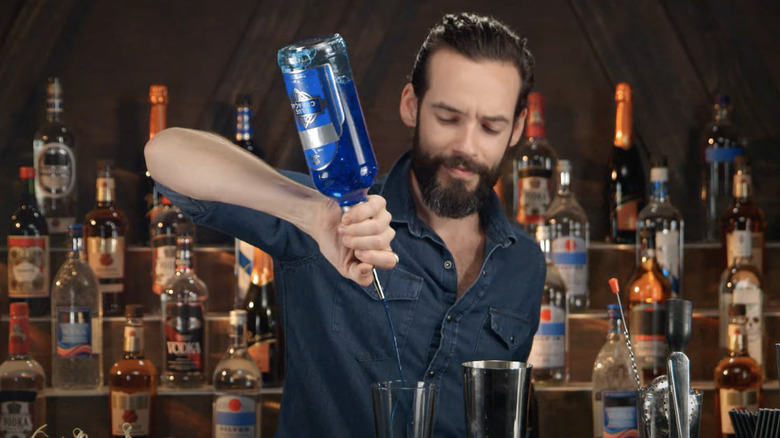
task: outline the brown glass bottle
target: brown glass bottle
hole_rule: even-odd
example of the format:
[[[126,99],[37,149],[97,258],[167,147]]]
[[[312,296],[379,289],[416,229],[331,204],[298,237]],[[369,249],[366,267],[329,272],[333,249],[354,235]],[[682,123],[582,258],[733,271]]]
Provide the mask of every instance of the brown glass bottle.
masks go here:
[[[717,437],[736,438],[728,413],[732,409],[743,409],[756,412],[761,406],[762,398],[761,394],[762,370],[758,363],[747,354],[747,338],[745,329],[746,317],[746,310],[743,304],[734,304],[729,307],[729,354],[719,362],[715,369],[714,375],[715,387],[715,412]]]
[[[112,163],[106,160],[99,160],[98,165],[96,184],[97,194],[97,201],[96,208],[89,212],[86,216],[85,236],[88,261],[98,280],[100,293],[102,294],[104,316],[121,316],[124,311],[124,280],[126,245],[125,241],[128,224],[125,214],[114,205],[115,197],[115,184],[111,169]]]
[[[281,386],[284,380],[285,365],[284,360],[284,339],[282,325],[277,304],[274,284],[273,263],[272,258],[261,250],[254,248],[254,254],[251,281],[247,294],[245,307],[248,318],[247,330],[248,342],[248,351],[262,373],[263,386]]]
[[[721,240],[724,255],[722,261],[724,268],[731,265],[734,260],[734,251],[732,235],[735,230],[751,231],[752,262],[762,274],[765,262],[764,254],[765,250],[765,239],[766,223],[763,212],[752,200],[752,181],[750,167],[742,155],[734,159],[735,172],[733,178],[733,200],[731,204],[723,213],[720,220]]]
[[[157,212],[161,207],[160,202],[160,198],[150,172],[146,168],[142,184],[139,201],[144,213],[144,217],[138,220],[137,232],[142,243],[148,243],[151,238],[148,234],[150,224]],[[149,91],[150,116],[149,121],[149,138],[150,140],[159,132],[167,128],[167,123],[168,88],[164,85],[151,85]]]
[[[137,305],[128,305],[126,315],[127,319],[124,332],[124,357],[114,364],[108,376],[110,413],[111,423],[111,436],[117,438],[123,438],[122,424],[126,422],[133,426],[132,436],[136,438],[154,436],[154,417],[158,376],[156,368],[145,356],[143,352],[143,316],[142,307]]]

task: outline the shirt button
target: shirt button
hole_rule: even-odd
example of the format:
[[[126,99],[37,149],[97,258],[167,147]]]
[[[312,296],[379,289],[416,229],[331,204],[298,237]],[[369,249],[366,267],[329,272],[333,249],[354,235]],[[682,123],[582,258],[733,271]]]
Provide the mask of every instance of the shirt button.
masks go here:
[[[429,371],[428,374],[429,377],[432,378],[434,377],[435,373],[434,371]]]
[[[515,337],[514,336],[510,336],[510,343],[514,343],[515,339]]]
[[[450,270],[452,266],[452,262],[448,260],[444,262],[444,268]]]
[[[483,269],[482,274],[483,277],[486,276],[487,273],[485,269],[484,271]]]
[[[451,322],[452,318],[452,315],[447,315],[446,320],[447,322]]]

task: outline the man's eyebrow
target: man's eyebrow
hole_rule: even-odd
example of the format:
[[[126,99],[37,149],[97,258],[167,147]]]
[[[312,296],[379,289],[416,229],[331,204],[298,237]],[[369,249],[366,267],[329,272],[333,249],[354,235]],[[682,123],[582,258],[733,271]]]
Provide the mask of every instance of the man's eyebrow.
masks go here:
[[[465,114],[465,112],[457,108],[451,106],[441,102],[439,102],[432,105],[435,108],[458,114]],[[495,115],[491,116],[484,116],[480,118],[490,122],[499,123],[509,123],[509,120],[505,116],[501,115]]]

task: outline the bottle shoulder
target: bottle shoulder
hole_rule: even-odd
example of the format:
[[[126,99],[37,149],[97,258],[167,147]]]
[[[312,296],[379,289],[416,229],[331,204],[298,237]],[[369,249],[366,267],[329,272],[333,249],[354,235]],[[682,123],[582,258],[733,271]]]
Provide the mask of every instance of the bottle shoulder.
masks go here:
[[[580,204],[573,195],[563,197],[559,195],[556,195],[551,202],[545,215],[549,221],[572,221],[580,223],[587,223],[588,219],[584,210]]]
[[[725,291],[729,292],[740,289],[751,289],[756,288],[761,289],[763,281],[762,276],[757,267],[751,264],[739,264],[730,266],[724,270],[721,279],[721,284],[720,288],[722,292]]]
[[[74,146],[74,137],[72,132],[67,125],[61,120],[45,120],[39,127],[34,136],[34,142],[39,143],[41,147],[45,144],[53,142],[62,143],[72,147]]]
[[[208,294],[208,289],[205,283],[193,272],[185,273],[181,272],[177,272],[165,288],[163,292],[164,297],[169,300],[184,299],[192,299],[201,301],[205,301]]]
[[[26,358],[15,358],[12,356],[0,363],[0,379],[9,377],[20,378],[35,378],[39,376],[45,376],[45,371],[41,364],[28,355]]]
[[[149,359],[143,358],[123,358],[116,362],[112,367],[109,373],[111,375],[125,374],[142,375],[158,375],[157,370],[153,363]]]
[[[25,205],[12,214],[10,222],[9,235],[13,235],[40,236],[48,234],[48,229],[46,221],[42,213],[34,206]]]

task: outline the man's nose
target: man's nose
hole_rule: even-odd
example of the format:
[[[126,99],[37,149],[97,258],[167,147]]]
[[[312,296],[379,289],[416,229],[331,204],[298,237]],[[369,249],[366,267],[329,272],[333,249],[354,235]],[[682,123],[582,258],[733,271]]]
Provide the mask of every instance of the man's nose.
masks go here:
[[[455,151],[467,157],[473,157],[477,155],[479,140],[479,124],[475,123],[464,123],[459,133],[459,137],[455,143]]]

